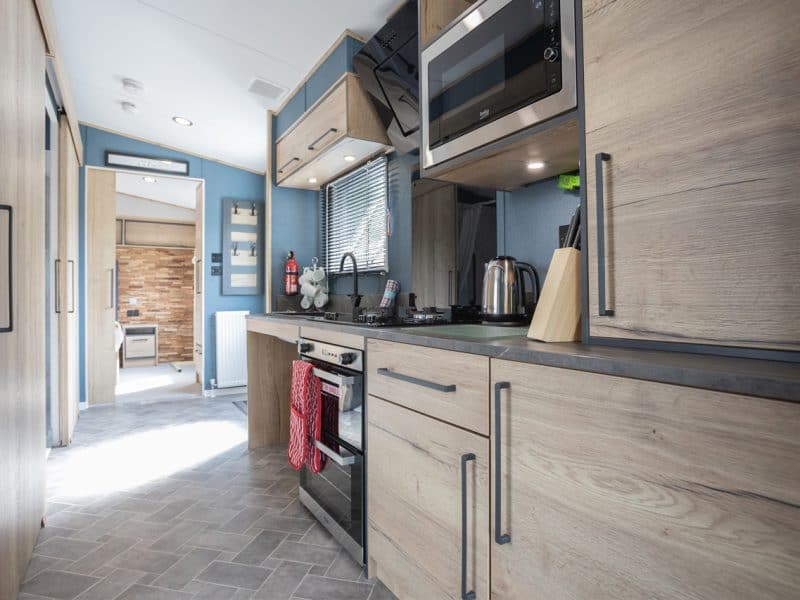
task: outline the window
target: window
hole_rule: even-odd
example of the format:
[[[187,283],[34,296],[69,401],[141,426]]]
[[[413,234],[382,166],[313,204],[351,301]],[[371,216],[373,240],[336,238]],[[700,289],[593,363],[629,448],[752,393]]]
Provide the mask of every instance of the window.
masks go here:
[[[321,192],[321,234],[323,261],[328,273],[337,273],[342,255],[350,251],[356,256],[359,272],[388,271],[387,212],[387,160],[385,156],[368,163],[343,177],[328,184]],[[346,261],[344,273],[352,273],[352,262]]]

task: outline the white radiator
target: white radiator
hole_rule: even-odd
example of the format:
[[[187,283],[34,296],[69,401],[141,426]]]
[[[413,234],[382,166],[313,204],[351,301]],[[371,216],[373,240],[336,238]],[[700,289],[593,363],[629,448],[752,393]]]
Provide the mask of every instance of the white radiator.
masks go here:
[[[249,311],[221,311],[215,313],[216,329],[216,376],[218,388],[224,388],[242,386],[247,385],[247,335],[245,318]]]

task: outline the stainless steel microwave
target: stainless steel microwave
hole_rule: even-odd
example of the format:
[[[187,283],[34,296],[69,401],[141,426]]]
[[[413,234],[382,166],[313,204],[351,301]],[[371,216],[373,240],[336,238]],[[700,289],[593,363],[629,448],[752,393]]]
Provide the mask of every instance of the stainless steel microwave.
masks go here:
[[[422,168],[431,168],[455,157],[568,111],[576,107],[575,0],[485,0],[463,16],[421,52],[421,76]]]

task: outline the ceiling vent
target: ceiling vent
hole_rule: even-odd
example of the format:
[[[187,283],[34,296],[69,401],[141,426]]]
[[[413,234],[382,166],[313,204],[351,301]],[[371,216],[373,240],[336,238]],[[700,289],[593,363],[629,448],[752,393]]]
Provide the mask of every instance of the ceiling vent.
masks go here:
[[[254,78],[249,87],[248,91],[256,95],[272,100],[276,100],[282,96],[286,92],[286,88],[280,86],[260,78]]]

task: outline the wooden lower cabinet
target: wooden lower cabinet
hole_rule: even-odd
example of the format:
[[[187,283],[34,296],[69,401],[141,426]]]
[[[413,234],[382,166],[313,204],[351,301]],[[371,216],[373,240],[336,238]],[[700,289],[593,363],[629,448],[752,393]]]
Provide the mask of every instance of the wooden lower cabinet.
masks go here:
[[[465,572],[467,591],[474,591],[477,600],[489,598],[489,439],[372,396],[367,399],[368,427],[367,432],[368,490],[368,559],[370,576],[380,578],[397,597],[405,600],[460,599],[462,595],[462,457],[474,454],[474,459],[466,461],[465,492],[467,556]]]
[[[492,512],[491,595],[493,599],[543,598],[548,600],[733,599],[783,599],[800,597],[800,405],[664,384],[498,360],[492,360],[492,383],[508,382],[509,387],[499,390],[501,501],[492,496],[492,508],[500,507],[500,532],[495,531]],[[408,463],[392,447],[388,465],[403,465],[402,473],[414,473],[419,466]],[[443,548],[422,549],[421,563],[429,560],[428,551],[445,554]],[[500,545],[494,541],[495,533],[510,535],[510,543]],[[413,512],[398,511],[394,518],[412,522]],[[388,493],[377,486],[379,508]],[[492,404],[492,435],[498,417]],[[492,483],[498,475],[492,456]],[[387,449],[380,436],[375,444]],[[381,540],[377,548],[391,547]]]

